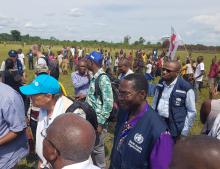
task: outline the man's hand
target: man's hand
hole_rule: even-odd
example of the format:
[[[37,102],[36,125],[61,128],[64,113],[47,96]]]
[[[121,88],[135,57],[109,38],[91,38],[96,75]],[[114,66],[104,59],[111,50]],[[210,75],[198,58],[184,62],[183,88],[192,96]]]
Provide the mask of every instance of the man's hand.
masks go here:
[[[103,126],[99,125],[98,124],[97,130],[98,134],[101,134],[103,130]]]

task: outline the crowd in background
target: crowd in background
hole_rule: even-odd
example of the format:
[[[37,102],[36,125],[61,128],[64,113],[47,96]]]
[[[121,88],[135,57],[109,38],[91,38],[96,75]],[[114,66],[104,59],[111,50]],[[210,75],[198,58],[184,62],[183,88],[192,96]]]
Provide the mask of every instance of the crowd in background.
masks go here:
[[[108,50],[99,49],[90,53],[80,47],[64,47],[55,54],[52,47],[43,48],[35,43],[26,55],[20,50],[9,50],[7,59],[2,64],[1,68],[0,99],[1,114],[0,119],[0,149],[0,168],[12,168],[29,153],[25,133],[27,133],[30,151],[37,154],[39,160],[38,168],[62,168],[66,169],[75,167],[82,168],[106,168],[104,140],[108,131],[109,124],[113,123],[115,127],[113,145],[110,160],[110,169],[131,169],[136,168],[145,169],[166,169],[170,168],[177,169],[181,167],[185,169],[194,164],[185,157],[187,153],[183,151],[185,144],[189,145],[194,144],[194,149],[202,142],[210,139],[210,143],[220,139],[220,102],[217,98],[220,91],[219,83],[220,73],[220,61],[213,57],[209,72],[206,72],[203,56],[198,56],[195,61],[190,54],[181,60],[178,56],[174,61],[167,56],[165,51],[160,52],[156,49],[149,53],[143,50],[128,52],[122,49],[113,53]],[[201,132],[204,136],[188,137],[196,117],[196,105],[202,88],[206,86],[207,81],[210,97],[201,105],[200,118],[204,126]],[[74,97],[68,97],[63,86],[59,81],[60,76],[68,76],[71,70],[71,78],[75,93]],[[220,168],[217,164],[211,160],[193,155],[199,150],[187,149],[193,153],[188,155],[195,159],[199,158],[197,168],[208,163],[213,168]],[[30,83],[26,85],[26,61],[29,69],[35,71],[35,79]],[[212,147],[216,148],[216,154],[209,153],[211,158],[219,158],[220,151],[213,142]],[[152,105],[147,100],[148,96],[154,96]],[[185,163],[179,162],[179,158],[184,158]],[[212,149],[207,149],[208,154]],[[27,124],[25,118],[27,116]]]

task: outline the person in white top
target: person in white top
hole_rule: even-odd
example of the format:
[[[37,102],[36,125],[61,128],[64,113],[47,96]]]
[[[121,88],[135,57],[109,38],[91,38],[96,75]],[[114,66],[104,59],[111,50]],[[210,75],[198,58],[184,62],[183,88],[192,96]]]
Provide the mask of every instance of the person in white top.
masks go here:
[[[40,108],[36,134],[36,152],[39,158],[38,169],[48,167],[47,162],[43,155],[43,139],[45,139],[41,136],[41,132],[47,128],[52,123],[55,118],[61,114],[65,113],[65,112],[73,102],[64,96],[62,96],[62,92],[61,87],[59,83],[56,79],[51,76],[43,74],[36,77],[33,82],[28,85],[20,87],[20,91],[25,95],[30,96],[31,100],[32,100],[33,106],[38,107]]]
[[[152,69],[153,65],[152,65],[150,60],[148,60],[147,63],[146,68],[146,72],[145,76],[147,80],[153,80],[154,78],[153,79],[151,72],[152,74]]]
[[[119,74],[118,79],[121,80],[126,76],[130,74],[134,73],[130,68],[130,63],[128,59],[127,58],[124,58],[120,59],[120,60],[118,64],[118,70]]]
[[[81,46],[78,50],[78,57],[81,58],[83,54],[83,49],[81,49]]]
[[[204,72],[205,74],[205,69],[203,61],[203,57],[201,56],[200,55],[197,59],[197,63],[198,63],[196,67],[195,73],[194,74],[194,78],[195,82],[194,87],[196,97],[196,101],[198,97],[198,89],[199,91],[202,84],[203,78]]]
[[[72,46],[70,49],[71,54],[74,58],[76,50],[75,47]]]
[[[18,58],[21,62],[23,67],[23,70],[25,70],[25,56],[22,52],[22,49],[18,49]]]
[[[94,165],[90,157],[94,147],[96,138],[96,134],[94,129],[91,124],[81,117],[71,113],[67,113],[59,116],[55,119],[45,132],[41,132],[44,137],[43,148],[43,152],[44,156],[54,169],[100,169]]]
[[[32,54],[37,57],[36,60],[35,66],[40,65],[48,66],[47,65],[46,58],[45,57],[42,53],[41,50],[41,46],[37,44],[34,44],[32,47]]]

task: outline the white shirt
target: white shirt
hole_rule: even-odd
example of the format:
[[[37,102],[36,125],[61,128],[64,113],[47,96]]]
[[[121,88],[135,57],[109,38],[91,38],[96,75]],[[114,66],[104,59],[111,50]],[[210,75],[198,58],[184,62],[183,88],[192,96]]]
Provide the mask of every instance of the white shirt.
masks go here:
[[[186,74],[193,74],[193,72],[192,65],[190,64],[186,64],[187,69],[186,70]]]
[[[47,128],[48,128],[51,123],[52,123],[55,118],[63,113],[63,108],[62,97],[58,99],[55,105],[54,110],[51,116],[51,117],[48,118],[47,111],[43,109],[40,109],[39,115],[39,119],[37,127],[36,136],[36,152],[39,157],[43,162],[42,167],[46,167],[47,166],[47,162],[43,155],[43,143],[44,137],[42,137],[41,132]]]
[[[73,57],[75,54],[75,48],[71,48],[70,50]]]
[[[25,56],[22,52],[21,54],[18,54],[18,58],[21,62],[24,70],[25,70],[25,63],[24,62]]]
[[[46,57],[44,56],[42,56],[38,58],[36,62],[35,66],[40,65],[47,66],[47,63],[45,59],[44,58]],[[41,57],[45,57],[43,58]]]
[[[24,62],[25,56],[22,52],[21,54],[18,54],[18,58],[21,62],[23,66],[24,64]]]
[[[61,53],[59,56],[58,54],[58,61],[60,65],[62,62],[63,56]]]
[[[1,65],[0,71],[5,71],[5,61],[3,61]]]
[[[81,57],[82,57],[83,50],[81,49],[79,49],[78,52],[78,56]]]
[[[200,83],[203,79],[203,74],[201,77],[197,78],[197,77],[201,75],[202,71],[204,71],[205,70],[204,65],[204,64],[202,61],[201,63],[197,65],[194,76],[195,79],[196,77],[196,81],[200,81]]]
[[[114,66],[117,67],[118,67],[119,61],[118,57],[115,61],[115,62]]]
[[[68,108],[71,104],[72,103],[70,100],[63,96],[58,99],[55,105],[52,115],[48,118],[48,115],[46,110],[42,109],[40,109],[39,115],[39,119],[37,127],[36,136],[36,152],[39,157],[43,162],[42,166],[40,167],[45,167],[47,166],[47,162],[43,155],[43,143],[44,137],[42,137],[41,132],[49,127],[49,126],[53,121],[55,118],[64,113],[65,113],[67,107]],[[86,115],[82,109],[76,109],[73,113],[78,115],[86,119]],[[69,100],[68,101],[68,103],[66,103],[65,99]]]
[[[158,109],[158,114],[163,117],[168,118],[169,116],[169,100],[171,93],[172,92],[175,85],[177,81],[177,77],[169,86],[164,83],[164,89],[162,93],[161,97],[159,101],[157,109]]]
[[[123,79],[122,78],[123,76],[123,78],[130,74],[133,74],[134,73],[130,68],[127,73],[124,75],[121,73],[118,77],[119,80]]]
[[[196,112],[195,99],[195,95],[193,89],[191,89],[186,93],[186,97],[185,106],[187,110],[187,114],[181,134],[185,136],[187,136],[188,135],[191,128],[196,117]],[[161,97],[157,107],[158,113],[161,116],[167,118],[169,117],[169,99],[172,91],[177,81],[177,79],[175,79],[168,87],[164,82],[164,89]],[[152,106],[155,111],[156,107],[158,96],[158,91],[157,89],[153,100]]]
[[[93,164],[91,159],[90,159],[86,160],[86,161],[74,164],[63,167],[62,169],[100,169],[100,168],[94,165]]]
[[[147,68],[146,72],[147,74],[151,74],[152,70],[152,64],[147,64],[146,68]]]

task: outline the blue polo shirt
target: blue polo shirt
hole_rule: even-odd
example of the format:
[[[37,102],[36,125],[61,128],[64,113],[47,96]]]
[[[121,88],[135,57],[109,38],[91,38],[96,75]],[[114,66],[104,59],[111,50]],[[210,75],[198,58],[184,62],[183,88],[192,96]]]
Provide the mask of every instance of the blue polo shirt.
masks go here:
[[[0,82],[0,139],[5,136],[5,135],[11,131],[14,132],[20,132],[19,137],[18,135],[15,139],[8,143],[1,145],[0,146],[0,168],[8,169],[11,168],[16,165],[19,160],[20,160],[28,154],[28,144],[26,136],[24,130],[26,127],[25,115],[24,104],[22,98],[19,93],[18,93],[10,87]]]

